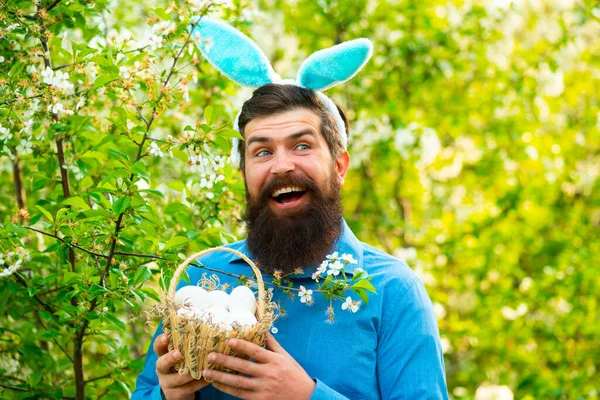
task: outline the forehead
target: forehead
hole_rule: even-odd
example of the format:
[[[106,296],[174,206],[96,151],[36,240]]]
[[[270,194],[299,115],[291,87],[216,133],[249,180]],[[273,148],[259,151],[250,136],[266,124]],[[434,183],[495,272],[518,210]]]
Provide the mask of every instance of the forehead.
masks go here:
[[[306,109],[297,109],[253,119],[244,127],[244,135],[246,140],[255,135],[278,135],[287,133],[292,134],[302,130],[311,129],[320,134],[321,119],[314,111]]]

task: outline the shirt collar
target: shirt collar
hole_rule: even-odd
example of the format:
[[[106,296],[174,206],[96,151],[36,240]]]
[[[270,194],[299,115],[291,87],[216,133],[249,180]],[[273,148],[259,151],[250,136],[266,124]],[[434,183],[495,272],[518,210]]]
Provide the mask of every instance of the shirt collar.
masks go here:
[[[342,231],[331,252],[330,253],[338,252],[338,256],[345,254],[351,255],[358,262],[355,264],[348,264],[344,269],[345,273],[351,275],[356,268],[363,268],[363,249],[360,241],[356,237],[349,227],[344,218],[342,221]],[[248,248],[245,240],[244,239],[236,250],[253,259],[252,255]],[[298,278],[311,278],[313,271],[309,268],[305,268],[303,274],[293,275],[289,277],[293,279]],[[232,253],[228,263],[231,263],[243,261],[240,257]]]

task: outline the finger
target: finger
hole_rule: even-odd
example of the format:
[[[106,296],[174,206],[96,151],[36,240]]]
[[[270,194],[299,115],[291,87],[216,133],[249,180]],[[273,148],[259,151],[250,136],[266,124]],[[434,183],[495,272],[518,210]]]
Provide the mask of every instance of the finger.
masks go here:
[[[267,338],[266,343],[267,349],[272,351],[276,353],[284,354],[288,354],[286,350],[281,346],[271,334],[267,332]]]
[[[245,374],[256,376],[258,372],[258,367],[256,363],[238,357],[232,356],[227,355],[219,353],[210,353],[208,357],[208,361],[231,369],[239,372]]]
[[[199,380],[193,379],[193,381],[175,388],[168,390],[170,396],[177,398],[182,398],[192,394],[201,389],[211,384],[202,379]],[[163,392],[166,388],[163,388]]]
[[[255,392],[245,389],[233,387],[217,382],[213,382],[212,385],[217,389],[222,392],[230,395],[237,398],[244,399],[249,399]]]
[[[156,354],[160,357],[167,353],[169,351],[168,348],[168,339],[167,335],[163,333],[156,338],[153,344],[153,348]]]
[[[254,379],[239,375],[230,374],[226,372],[210,370],[205,370],[201,373],[206,376],[206,378],[211,380],[213,386],[223,392],[239,398],[246,399],[253,393],[256,386]]]
[[[244,340],[236,339],[230,339],[227,344],[233,349],[246,355],[260,363],[268,363],[271,359],[271,352],[253,343]]]
[[[170,352],[160,357],[159,357],[156,363],[156,369],[157,373],[163,374],[167,374],[172,373],[171,369],[181,358],[181,354],[178,350],[174,350]]]
[[[214,387],[215,382],[234,388],[246,390],[253,390],[256,386],[256,379],[254,378],[215,370],[205,369],[202,373],[204,378],[212,381]]]
[[[177,372],[171,370],[171,372],[165,375],[161,375],[159,379],[162,388],[179,388],[193,382],[198,380],[192,377],[190,373],[184,374],[186,375],[181,375]]]

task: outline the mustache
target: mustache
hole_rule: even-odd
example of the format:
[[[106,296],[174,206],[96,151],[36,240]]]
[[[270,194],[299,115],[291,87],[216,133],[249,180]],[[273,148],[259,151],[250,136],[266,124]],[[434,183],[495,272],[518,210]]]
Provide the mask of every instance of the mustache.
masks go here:
[[[306,191],[321,191],[315,181],[308,177],[303,175],[287,175],[285,176],[275,176],[260,190],[259,195],[260,198],[266,200],[271,197],[271,193],[272,193],[278,188],[285,186],[296,186],[303,187]]]

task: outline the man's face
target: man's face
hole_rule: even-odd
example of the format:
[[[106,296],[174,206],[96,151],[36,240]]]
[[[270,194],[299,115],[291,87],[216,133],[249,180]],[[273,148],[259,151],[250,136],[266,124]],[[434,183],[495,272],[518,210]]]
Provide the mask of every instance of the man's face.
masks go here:
[[[331,190],[331,182],[337,182],[337,186],[342,186],[348,166],[348,156],[346,152],[334,162],[326,141],[320,130],[320,117],[312,111],[305,109],[298,109],[270,116],[254,119],[247,124],[244,131],[246,143],[245,156],[245,181],[248,192],[248,201],[257,203],[261,198],[265,200],[270,212],[281,217],[293,215],[307,207],[313,199],[313,195],[309,180],[326,194]]]
[[[254,120],[245,125],[246,152],[245,178],[247,203],[246,218],[248,230],[247,244],[256,259],[268,269],[279,269],[285,272],[311,265],[318,265],[331,249],[341,230],[342,210],[340,191],[348,166],[349,160],[347,152],[333,160],[328,145],[320,131],[320,119],[313,111],[299,109]]]

